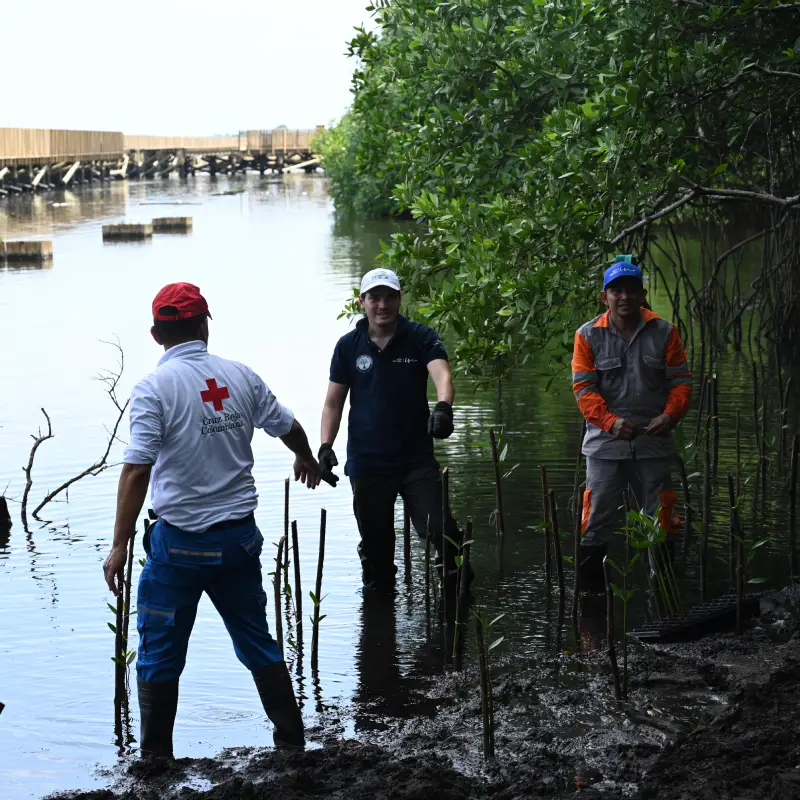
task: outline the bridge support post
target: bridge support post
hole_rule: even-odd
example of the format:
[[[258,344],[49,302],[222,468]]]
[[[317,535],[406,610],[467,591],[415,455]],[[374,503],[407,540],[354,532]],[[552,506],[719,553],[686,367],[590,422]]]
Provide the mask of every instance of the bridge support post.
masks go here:
[[[185,151],[184,149],[179,149],[177,153],[179,177],[184,180],[187,176],[187,161]]]
[[[207,160],[209,168],[209,173],[212,178],[216,176],[217,170],[217,163],[216,156],[210,155]]]

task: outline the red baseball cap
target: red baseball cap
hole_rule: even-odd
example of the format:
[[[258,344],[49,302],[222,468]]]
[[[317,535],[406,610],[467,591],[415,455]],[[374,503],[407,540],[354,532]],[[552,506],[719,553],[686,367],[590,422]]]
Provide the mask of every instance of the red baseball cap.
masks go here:
[[[167,285],[161,289],[153,300],[152,309],[153,319],[163,321],[172,321],[204,315],[211,317],[207,302],[200,292],[198,287],[189,283],[181,282]],[[177,309],[177,314],[161,313],[167,306]]]

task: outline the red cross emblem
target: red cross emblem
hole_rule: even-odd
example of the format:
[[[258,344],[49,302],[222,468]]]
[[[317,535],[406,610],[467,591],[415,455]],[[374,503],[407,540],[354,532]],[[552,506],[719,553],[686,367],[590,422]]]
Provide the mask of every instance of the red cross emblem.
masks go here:
[[[228,399],[230,395],[227,387],[218,387],[216,379],[206,379],[208,389],[201,392],[201,398],[205,403],[212,402],[215,411],[224,411],[223,400]]]

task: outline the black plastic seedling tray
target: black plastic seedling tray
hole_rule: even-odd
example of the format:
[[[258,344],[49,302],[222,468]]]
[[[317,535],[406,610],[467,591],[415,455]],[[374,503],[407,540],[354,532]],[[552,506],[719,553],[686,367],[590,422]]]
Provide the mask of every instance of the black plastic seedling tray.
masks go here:
[[[661,642],[678,642],[695,640],[711,634],[733,630],[736,624],[736,596],[731,594],[697,605],[688,610],[684,617],[661,620],[647,624],[636,630],[631,631],[629,635],[650,643]],[[743,621],[759,614],[759,596],[749,595],[742,600],[742,617]]]

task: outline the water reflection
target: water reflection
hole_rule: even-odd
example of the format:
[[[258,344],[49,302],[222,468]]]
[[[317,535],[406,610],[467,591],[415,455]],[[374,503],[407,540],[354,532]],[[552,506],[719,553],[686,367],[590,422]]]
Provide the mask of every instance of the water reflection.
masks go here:
[[[14,195],[0,202],[0,235],[7,239],[12,231],[14,237],[25,238],[33,236],[43,238],[43,231],[53,232],[72,229],[90,220],[125,216],[129,194],[129,182],[117,181],[88,190],[67,190],[56,193]]]
[[[387,720],[433,714],[437,705],[426,697],[421,677],[441,672],[442,663],[439,649],[430,647],[429,642],[421,641],[412,653],[413,667],[406,672],[401,667],[397,630],[397,606],[401,599],[392,593],[381,593],[365,590],[361,610],[361,627],[355,665],[359,679],[353,695],[355,731],[360,733],[387,729]],[[416,618],[412,624],[418,624],[420,620]]]

